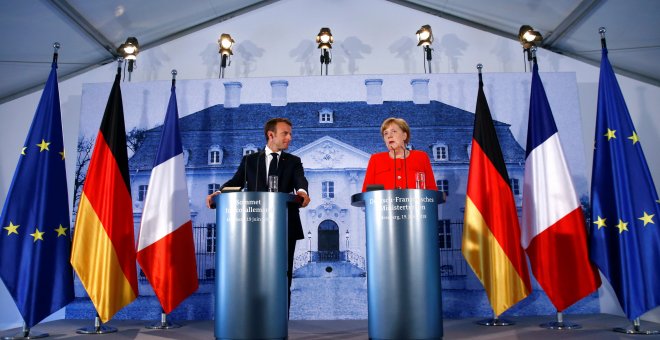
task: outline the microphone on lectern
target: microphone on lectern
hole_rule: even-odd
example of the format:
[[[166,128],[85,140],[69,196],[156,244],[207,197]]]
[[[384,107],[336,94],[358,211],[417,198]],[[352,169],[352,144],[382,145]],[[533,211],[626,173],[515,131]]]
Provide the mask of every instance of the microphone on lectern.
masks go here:
[[[260,151],[258,154],[256,167],[257,167],[256,171],[255,180],[255,191],[258,191],[258,187],[259,171],[259,167],[260,161],[263,156],[264,153],[265,155],[265,151]]]
[[[248,161],[247,156],[246,154],[243,158],[244,164],[244,185],[241,191],[245,192],[248,191],[248,186],[247,169],[247,165]]]
[[[407,162],[406,151],[407,149],[405,144],[404,143],[403,154],[404,168],[405,186],[406,189],[409,189],[407,179],[408,179],[407,172]]]
[[[393,152],[393,160],[394,172],[394,176],[393,189],[397,189],[396,182],[397,184],[396,169],[396,151],[394,147],[392,145],[391,148]]]

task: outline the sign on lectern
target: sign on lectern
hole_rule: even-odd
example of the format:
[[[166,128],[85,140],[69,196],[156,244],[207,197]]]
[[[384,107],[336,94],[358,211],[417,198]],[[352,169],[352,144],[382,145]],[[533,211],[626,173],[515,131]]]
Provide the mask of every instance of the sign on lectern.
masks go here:
[[[414,189],[406,190],[378,190],[352,195],[352,205],[365,208],[367,248],[368,316],[369,339],[438,339],[442,337],[443,329],[440,270],[437,223],[438,219],[438,204],[445,201],[438,191]]]

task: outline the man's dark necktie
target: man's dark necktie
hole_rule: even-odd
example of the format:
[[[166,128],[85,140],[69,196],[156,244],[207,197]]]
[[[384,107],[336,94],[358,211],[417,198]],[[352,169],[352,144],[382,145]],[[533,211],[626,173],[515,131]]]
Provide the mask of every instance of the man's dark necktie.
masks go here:
[[[276,153],[271,153],[272,158],[269,165],[268,172],[268,176],[277,176],[278,154]]]

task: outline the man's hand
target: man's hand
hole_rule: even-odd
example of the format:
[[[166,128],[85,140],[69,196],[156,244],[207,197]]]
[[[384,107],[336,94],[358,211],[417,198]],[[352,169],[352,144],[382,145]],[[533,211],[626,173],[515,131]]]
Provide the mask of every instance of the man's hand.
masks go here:
[[[297,195],[303,198],[303,202],[301,203],[301,207],[306,207],[310,202],[311,201],[308,195],[303,191],[299,191],[298,190]]]
[[[216,208],[215,203],[213,198],[221,193],[220,191],[217,191],[207,196],[206,201],[207,208],[211,209],[215,209]]]

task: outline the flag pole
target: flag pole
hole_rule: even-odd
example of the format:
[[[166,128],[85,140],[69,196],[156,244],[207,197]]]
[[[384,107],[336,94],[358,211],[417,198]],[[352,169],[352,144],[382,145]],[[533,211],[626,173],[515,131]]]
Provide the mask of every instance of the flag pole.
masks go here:
[[[174,87],[175,87],[176,80],[176,76],[178,73],[176,69],[172,69],[171,71],[172,77],[172,82],[171,86]]]
[[[659,330],[646,329],[642,329],[641,324],[640,318],[638,317],[633,320],[633,325],[628,327],[622,328],[624,327],[617,327],[612,330],[615,332],[624,333],[628,334],[647,335],[655,335],[660,334]]]
[[[476,324],[487,326],[508,326],[516,324],[511,321],[504,319],[500,319],[498,314],[493,317],[494,318],[479,320],[481,321],[476,321]],[[480,63],[476,65],[477,71],[478,69],[479,86],[482,86],[482,73],[483,65]],[[494,315],[496,310],[493,310]]]
[[[607,48],[606,43],[605,35],[606,31],[606,28],[604,27],[600,27],[598,30],[599,33],[601,38],[601,45],[602,49],[606,49]]]
[[[121,57],[120,56],[117,60],[117,75],[121,75],[122,71],[122,64],[124,59]]]
[[[641,328],[641,322],[639,316],[632,321],[632,326],[626,327],[625,328],[621,327],[617,327],[612,330],[615,332],[630,334],[653,335],[660,334],[660,330],[652,330],[650,329],[646,330]],[[607,48],[605,34],[607,29],[604,27],[599,27],[598,32],[600,36],[602,50],[606,50]]]
[[[54,42],[53,45],[54,50],[53,57],[53,63],[56,64],[57,64],[58,58],[58,51],[60,47],[61,46],[59,42]]]
[[[552,321],[540,324],[539,327],[547,329],[560,330],[564,330],[579,329],[583,327],[576,323],[570,322],[564,320],[562,311],[556,311],[556,321]],[[537,54],[536,56],[537,49],[536,45],[530,48],[530,52],[532,56],[532,61],[533,65],[537,65]]]
[[[556,315],[556,321],[549,322],[545,323],[539,325],[539,327],[547,329],[560,330],[564,330],[579,329],[583,327],[577,323],[567,322],[569,321],[564,321],[563,316],[563,312],[557,310]],[[536,47],[532,47],[534,63],[537,63],[536,56]],[[604,47],[605,42],[604,41],[604,30],[601,34],[601,43]]]
[[[2,340],[16,340],[29,339],[44,338],[49,336],[49,334],[47,333],[39,333],[31,332],[31,330],[24,321],[22,328],[23,329],[14,335],[2,337]]]
[[[634,334],[651,335],[656,334],[660,334],[660,331],[651,329],[646,330],[641,328],[641,322],[639,317],[632,320],[632,326],[624,327],[617,327],[611,330],[619,333]],[[600,44],[605,53],[607,49],[607,43],[605,40],[605,33],[607,30],[603,27],[599,27],[598,32],[600,35]],[[630,315],[627,310],[626,305],[621,298],[621,296],[618,296],[618,300],[622,307],[626,310],[626,314]],[[596,162],[596,155],[594,152],[594,162]],[[592,196],[595,188],[592,185]],[[603,59],[607,58],[604,52]],[[622,293],[618,292],[617,291],[617,295]],[[602,114],[599,111],[598,115]],[[601,66],[601,73],[602,71],[602,64]],[[601,77],[601,83],[603,80]],[[643,154],[642,157],[642,162],[643,160]],[[616,82],[616,78],[614,81]],[[601,75],[602,78],[602,72]],[[592,200],[593,203],[593,197]]]
[[[171,329],[180,328],[181,326],[180,324],[174,323],[170,321],[167,319],[167,315],[161,307],[160,321],[156,321],[149,324],[145,325],[145,328],[150,329]]]
[[[101,321],[98,311],[95,316],[94,322],[94,326],[80,328],[76,330],[76,334],[105,334],[117,332],[117,328],[109,326],[105,326]]]
[[[44,333],[34,332],[29,328],[24,320],[22,330],[15,334],[16,335],[2,337],[2,340],[9,340],[28,339],[32,339],[48,337],[49,335],[48,333]],[[54,50],[53,55],[52,61],[53,65],[57,65],[58,57],[58,51],[61,46],[59,42],[54,42],[53,45]]]
[[[170,321],[167,319],[167,315],[164,311],[162,307],[161,308],[160,321],[156,321],[149,324],[145,325],[145,328],[150,329],[171,329],[180,328],[181,325]],[[176,69],[172,69],[171,72],[172,76],[172,80],[171,85],[174,89],[176,82],[176,76],[178,73]]]
[[[493,318],[489,319],[484,319],[476,322],[476,324],[487,326],[510,326],[515,325],[515,322],[505,319],[500,319],[499,316],[494,316]]]
[[[109,326],[104,325],[101,320],[97,311],[94,321],[94,325],[90,327],[85,327],[77,329],[76,332],[78,334],[104,334],[117,332],[117,328]],[[123,58],[119,57],[117,60],[117,75],[121,75]]]
[[[569,321],[564,321],[563,316],[563,312],[557,310],[556,315],[556,321],[549,322],[545,323],[539,325],[539,327],[547,329],[560,330],[580,329],[582,326],[576,323],[568,322]]]

